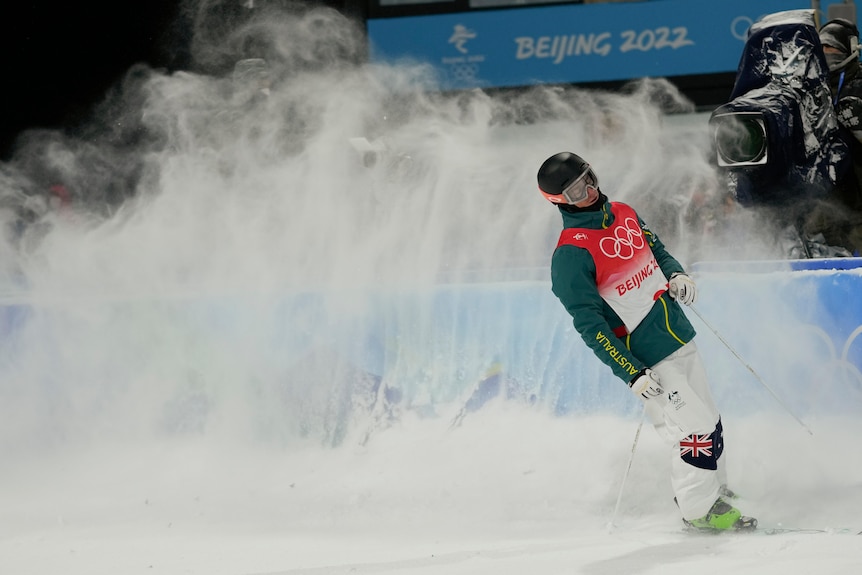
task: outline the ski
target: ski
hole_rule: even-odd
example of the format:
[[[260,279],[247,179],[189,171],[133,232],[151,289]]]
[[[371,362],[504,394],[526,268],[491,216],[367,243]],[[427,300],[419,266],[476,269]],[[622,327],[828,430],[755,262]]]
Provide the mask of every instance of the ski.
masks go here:
[[[799,534],[819,534],[842,535],[862,535],[862,531],[857,528],[812,528],[790,527],[769,527],[756,530],[766,535]]]
[[[687,526],[683,526],[683,531],[688,534],[697,535],[702,535],[712,537],[725,535],[738,535],[745,536],[751,534],[770,535],[801,534],[849,535],[862,535],[862,529],[857,528],[843,527],[838,528],[834,527],[806,527],[767,526],[757,525],[757,526],[723,530],[700,529]]]

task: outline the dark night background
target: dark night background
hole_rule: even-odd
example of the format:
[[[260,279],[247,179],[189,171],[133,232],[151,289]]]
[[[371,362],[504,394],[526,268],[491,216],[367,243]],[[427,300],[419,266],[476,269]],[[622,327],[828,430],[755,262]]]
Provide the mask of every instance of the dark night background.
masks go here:
[[[0,57],[2,61],[2,132],[0,136],[0,159],[8,161],[16,137],[22,130],[30,128],[68,129],[84,121],[93,107],[136,62],[170,71],[190,69],[188,15],[182,0],[153,0],[135,3],[119,2],[53,2],[3,3],[3,30],[0,34]],[[331,6],[344,11],[344,2],[330,0],[305,3]],[[230,3],[233,9],[241,9],[241,0]]]
[[[220,71],[197,69],[190,56],[191,22],[193,11],[203,2],[221,18],[241,17],[249,5],[260,6],[266,3],[332,7],[353,18],[362,19],[364,0],[151,0],[145,3],[65,2],[52,0],[3,4],[0,56],[2,60],[2,128],[0,132],[0,161],[10,160],[16,138],[23,129],[36,128],[72,130],[83,123],[112,86],[125,76],[132,66],[139,63],[170,72],[181,70],[207,73]],[[724,102],[732,85],[734,73],[670,79],[700,107]]]

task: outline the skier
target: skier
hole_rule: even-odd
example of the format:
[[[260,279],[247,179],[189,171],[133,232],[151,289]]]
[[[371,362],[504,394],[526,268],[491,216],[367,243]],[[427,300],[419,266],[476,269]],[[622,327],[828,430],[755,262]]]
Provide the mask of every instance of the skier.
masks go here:
[[[704,367],[693,339],[696,333],[679,304],[691,305],[696,299],[696,284],[629,205],[610,201],[600,190],[597,176],[586,161],[573,153],[561,152],[545,160],[538,172],[538,186],[544,197],[559,207],[564,227],[551,261],[552,289],[573,318],[574,327],[594,353],[643,401],[646,414],[660,436],[673,445],[671,479],[676,500],[687,528],[706,531],[752,529],[758,524],[727,502],[736,496],[726,485],[726,475],[721,457],[724,448],[720,415],[711,396]]]

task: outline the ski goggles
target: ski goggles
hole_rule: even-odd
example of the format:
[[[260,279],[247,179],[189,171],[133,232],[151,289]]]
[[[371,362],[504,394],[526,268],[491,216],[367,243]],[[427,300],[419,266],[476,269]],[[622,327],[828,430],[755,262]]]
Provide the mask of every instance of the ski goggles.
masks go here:
[[[598,189],[598,180],[596,175],[590,166],[586,165],[583,173],[563,190],[561,194],[569,205],[581,202],[587,198],[589,194],[589,188]]]

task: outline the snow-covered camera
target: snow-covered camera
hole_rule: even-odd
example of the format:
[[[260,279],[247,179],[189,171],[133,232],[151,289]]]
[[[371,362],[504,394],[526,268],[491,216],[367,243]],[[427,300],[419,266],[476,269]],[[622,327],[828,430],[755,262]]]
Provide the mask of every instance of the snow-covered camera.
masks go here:
[[[828,72],[812,10],[792,10],[765,16],[752,25],[743,51],[730,101],[715,110],[710,118],[717,165],[727,173],[729,189],[741,205],[780,205],[827,194],[836,185],[836,180],[847,168],[842,163],[849,157],[849,149],[840,134],[828,82]]]

